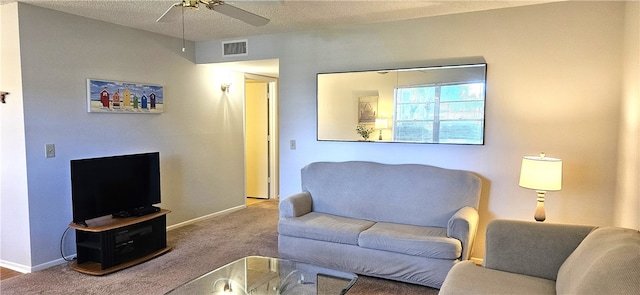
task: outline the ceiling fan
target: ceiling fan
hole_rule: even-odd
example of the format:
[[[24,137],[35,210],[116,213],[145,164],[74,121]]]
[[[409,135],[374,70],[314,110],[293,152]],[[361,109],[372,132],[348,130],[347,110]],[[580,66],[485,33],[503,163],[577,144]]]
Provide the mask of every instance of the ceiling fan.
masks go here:
[[[254,26],[260,26],[265,25],[271,20],[228,4],[223,1],[219,0],[203,1],[205,0],[182,0],[181,2],[173,4],[161,17],[156,20],[156,22],[172,22],[178,20],[181,16],[184,8],[198,9],[201,4],[209,9],[220,13],[239,20]]]

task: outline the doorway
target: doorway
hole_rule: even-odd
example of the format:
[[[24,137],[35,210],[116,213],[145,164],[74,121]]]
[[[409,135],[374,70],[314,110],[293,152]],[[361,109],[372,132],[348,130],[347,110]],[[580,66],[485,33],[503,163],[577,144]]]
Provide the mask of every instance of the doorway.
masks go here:
[[[245,181],[245,190],[248,204],[253,199],[267,199],[278,198],[278,172],[277,121],[277,78],[252,74],[245,74]]]

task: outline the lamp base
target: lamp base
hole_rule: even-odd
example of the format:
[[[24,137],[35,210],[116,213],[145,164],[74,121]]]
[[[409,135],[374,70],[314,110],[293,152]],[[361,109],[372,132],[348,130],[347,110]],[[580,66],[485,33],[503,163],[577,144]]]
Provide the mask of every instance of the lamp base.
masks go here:
[[[537,200],[537,204],[536,209],[534,215],[534,219],[539,222],[541,222],[545,221],[546,217],[544,206],[545,191],[537,191],[538,195]]]

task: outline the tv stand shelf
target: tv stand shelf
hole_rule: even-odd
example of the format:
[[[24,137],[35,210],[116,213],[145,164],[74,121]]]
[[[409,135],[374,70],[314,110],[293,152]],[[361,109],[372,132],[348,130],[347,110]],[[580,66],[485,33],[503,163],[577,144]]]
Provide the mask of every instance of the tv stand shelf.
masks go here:
[[[172,248],[166,245],[166,215],[171,211],[163,209],[158,212],[138,217],[114,218],[110,215],[97,218],[86,221],[87,227],[72,222],[69,226],[76,230],[76,238],[77,258],[71,266],[73,270],[92,275],[105,275],[146,261],[170,251]]]

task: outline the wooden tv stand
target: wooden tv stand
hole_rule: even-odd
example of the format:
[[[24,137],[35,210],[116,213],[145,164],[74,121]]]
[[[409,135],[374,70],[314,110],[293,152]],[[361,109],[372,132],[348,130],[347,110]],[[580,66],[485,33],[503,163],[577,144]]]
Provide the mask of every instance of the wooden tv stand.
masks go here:
[[[143,262],[164,254],[172,249],[166,245],[166,214],[171,212],[162,208],[159,212],[139,217],[115,218],[109,215],[85,221],[88,227],[72,223],[68,226],[76,230],[76,238],[77,258],[70,267],[76,271],[92,275],[105,275]]]

